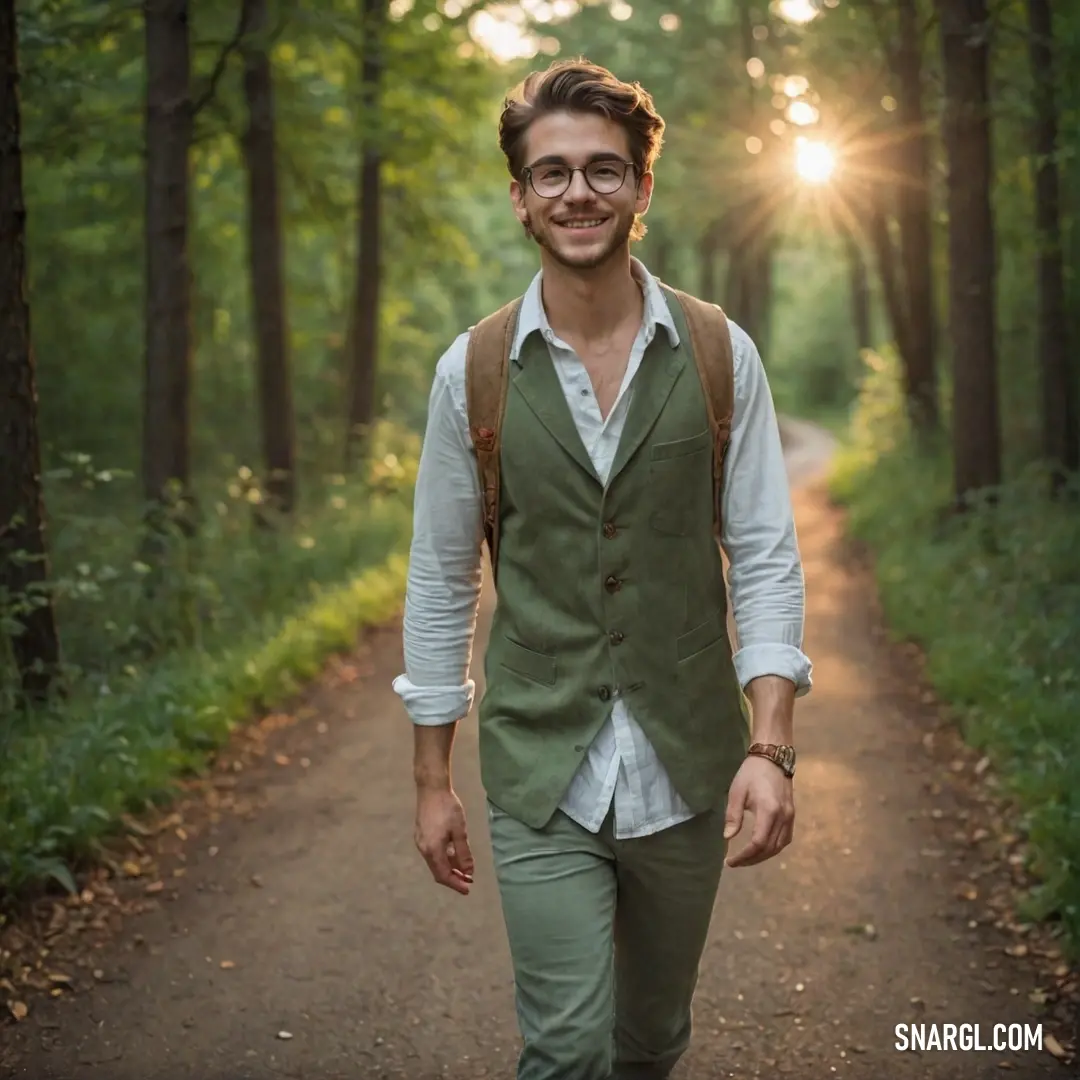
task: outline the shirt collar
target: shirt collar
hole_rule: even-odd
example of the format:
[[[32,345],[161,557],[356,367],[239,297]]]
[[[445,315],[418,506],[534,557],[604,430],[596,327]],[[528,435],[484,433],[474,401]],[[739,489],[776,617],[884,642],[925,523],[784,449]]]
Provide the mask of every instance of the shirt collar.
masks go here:
[[[638,259],[631,257],[631,273],[642,287],[644,299],[643,321],[646,347],[651,343],[659,325],[666,329],[672,349],[678,347],[679,339],[677,330],[658,280],[652,275]],[[517,361],[524,343],[528,336],[535,332],[540,333],[549,344],[556,340],[547,318],[541,298],[542,271],[538,271],[523,297],[516,330],[510,353],[510,360]]]

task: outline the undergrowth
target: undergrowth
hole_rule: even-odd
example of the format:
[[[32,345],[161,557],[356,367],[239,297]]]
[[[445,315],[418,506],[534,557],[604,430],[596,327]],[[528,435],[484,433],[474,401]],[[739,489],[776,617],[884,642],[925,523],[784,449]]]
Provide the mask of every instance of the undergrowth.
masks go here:
[[[929,677],[939,695],[956,709],[966,741],[987,753],[1022,813],[1037,886],[1026,900],[1027,918],[1061,920],[1071,955],[1080,956],[1080,559],[1080,512],[1074,500],[1050,501],[1045,476],[1036,468],[1020,469],[989,499],[962,515],[949,514],[951,474],[948,456],[915,451],[904,421],[895,362],[887,355],[867,354],[868,369],[844,449],[838,455],[829,485],[834,498],[847,507],[849,532],[872,548],[883,606],[892,632],[925,648]]]
[[[80,500],[56,495],[51,592],[56,605],[65,661],[57,694],[44,707],[20,707],[9,657],[0,661],[0,901],[11,902],[52,882],[73,891],[76,873],[124,816],[169,799],[179,778],[203,769],[236,725],[285,701],[315,677],[330,654],[350,648],[360,628],[392,618],[403,597],[417,438],[385,427],[374,437],[368,469],[359,477],[330,476],[314,490],[293,522],[269,530],[258,526],[252,512],[262,498],[256,478],[244,468],[222,482],[219,499],[208,499],[196,543],[174,540],[149,600],[146,587],[148,568],[137,556],[137,530],[123,500],[99,489],[123,481],[76,458],[66,478],[88,493]],[[0,613],[8,629],[16,626],[26,599],[8,598]]]

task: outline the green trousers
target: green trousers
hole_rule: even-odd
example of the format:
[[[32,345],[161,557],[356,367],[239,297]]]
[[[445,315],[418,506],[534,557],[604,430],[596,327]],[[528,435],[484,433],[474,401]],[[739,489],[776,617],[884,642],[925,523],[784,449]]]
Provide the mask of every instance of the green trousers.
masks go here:
[[[517,1080],[664,1080],[690,1045],[691,1005],[726,851],[722,812],[708,813],[645,838],[615,840],[610,813],[599,833],[591,834],[559,811],[543,830],[532,829],[488,803],[496,874],[513,963],[518,1024],[524,1043],[518,1065]]]

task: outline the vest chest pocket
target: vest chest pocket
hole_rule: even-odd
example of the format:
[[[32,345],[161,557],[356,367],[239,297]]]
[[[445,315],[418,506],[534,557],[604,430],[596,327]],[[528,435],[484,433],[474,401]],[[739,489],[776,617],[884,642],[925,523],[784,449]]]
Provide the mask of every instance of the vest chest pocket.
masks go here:
[[[649,523],[654,532],[675,536],[690,535],[703,512],[711,523],[712,467],[711,459],[712,437],[707,429],[689,438],[652,444],[649,456]]]

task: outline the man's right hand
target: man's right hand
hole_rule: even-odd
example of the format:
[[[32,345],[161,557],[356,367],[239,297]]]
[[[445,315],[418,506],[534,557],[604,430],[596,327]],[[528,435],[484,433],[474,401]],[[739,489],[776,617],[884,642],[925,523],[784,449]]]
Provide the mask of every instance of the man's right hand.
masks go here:
[[[468,895],[473,881],[474,861],[468,842],[464,809],[458,797],[451,788],[418,789],[416,818],[414,838],[417,848],[426,861],[435,881],[463,895]]]

